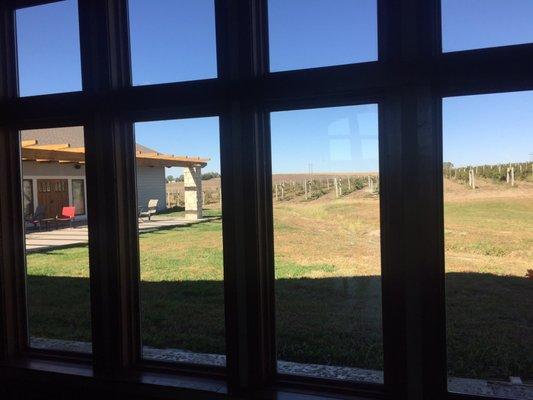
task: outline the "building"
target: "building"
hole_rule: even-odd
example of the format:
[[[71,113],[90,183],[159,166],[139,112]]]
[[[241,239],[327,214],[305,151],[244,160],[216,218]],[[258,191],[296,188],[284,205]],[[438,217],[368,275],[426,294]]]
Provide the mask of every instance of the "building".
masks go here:
[[[23,173],[23,197],[24,215],[32,215],[39,205],[43,205],[45,218],[52,218],[60,214],[62,207],[70,205],[76,207],[76,219],[87,219],[87,194],[86,185],[84,135],[83,127],[67,127],[50,129],[26,130],[21,133]],[[163,154],[140,144],[136,144],[137,167],[136,171],[137,193],[137,200],[139,207],[146,207],[150,199],[158,199],[158,210],[166,209],[166,186],[165,167],[183,167],[185,180],[185,212],[188,219],[202,218],[202,191],[201,170],[207,163],[208,159],[198,157],[178,156]]]

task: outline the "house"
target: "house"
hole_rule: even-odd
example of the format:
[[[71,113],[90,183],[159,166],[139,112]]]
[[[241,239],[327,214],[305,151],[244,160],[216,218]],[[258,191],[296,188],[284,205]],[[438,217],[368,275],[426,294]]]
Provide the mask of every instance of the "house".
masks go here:
[[[44,206],[44,218],[52,218],[60,214],[62,207],[69,205],[76,206],[76,219],[87,219],[87,192],[86,188],[84,134],[83,127],[67,127],[50,129],[27,130],[21,131],[22,182],[24,215],[32,215],[39,205]],[[136,143],[136,164],[137,200],[139,207],[146,207],[150,199],[158,199],[158,210],[166,209],[166,188],[165,167],[183,167],[185,182],[185,213],[187,219],[197,219],[202,217],[202,191],[201,170],[210,159],[195,157],[167,155]]]

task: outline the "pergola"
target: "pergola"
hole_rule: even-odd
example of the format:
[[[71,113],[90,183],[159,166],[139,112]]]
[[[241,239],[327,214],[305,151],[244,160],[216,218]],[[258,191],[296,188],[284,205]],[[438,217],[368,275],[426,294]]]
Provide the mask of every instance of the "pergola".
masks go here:
[[[148,167],[184,167],[184,192],[185,218],[194,220],[202,218],[202,206],[203,202],[202,183],[202,176],[201,172],[202,168],[206,166],[209,158],[170,155],[156,152],[136,150],[136,156],[137,166]],[[47,144],[39,144],[37,140],[23,140],[21,144],[22,152],[21,157],[23,161],[32,161],[40,163],[45,163],[56,162],[62,164],[75,164],[80,165],[85,164],[85,147],[72,147],[69,143]]]
[[[21,145],[22,149],[22,161],[50,162],[84,164],[85,162],[85,147],[71,147],[69,143],[47,144],[39,144],[37,140],[24,140]],[[137,165],[141,166],[158,167],[198,167],[202,168],[206,166],[209,158],[170,155],[156,152],[145,152],[137,150],[136,153]]]

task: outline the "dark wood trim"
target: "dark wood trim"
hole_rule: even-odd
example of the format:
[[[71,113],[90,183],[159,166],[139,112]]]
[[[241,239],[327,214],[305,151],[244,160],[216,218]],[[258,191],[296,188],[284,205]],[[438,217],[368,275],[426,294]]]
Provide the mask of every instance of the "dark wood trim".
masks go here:
[[[24,233],[22,206],[19,133],[5,120],[0,122],[0,170],[2,174],[0,181],[0,359],[11,359],[25,349],[27,345],[27,331],[25,277]],[[0,7],[0,102],[13,98],[17,95],[17,77],[15,57],[16,52],[14,40],[15,24],[13,12],[4,3]]]

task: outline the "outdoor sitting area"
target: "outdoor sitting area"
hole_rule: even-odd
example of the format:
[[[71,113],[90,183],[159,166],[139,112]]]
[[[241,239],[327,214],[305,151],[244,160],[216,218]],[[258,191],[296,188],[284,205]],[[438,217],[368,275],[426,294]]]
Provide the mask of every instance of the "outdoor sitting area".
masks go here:
[[[52,229],[58,229],[62,226],[67,225],[72,228],[76,222],[76,208],[73,206],[68,206],[62,207],[60,214],[53,217],[45,218],[45,208],[43,205],[38,205],[34,213],[25,216],[26,229],[29,230],[48,231]]]

